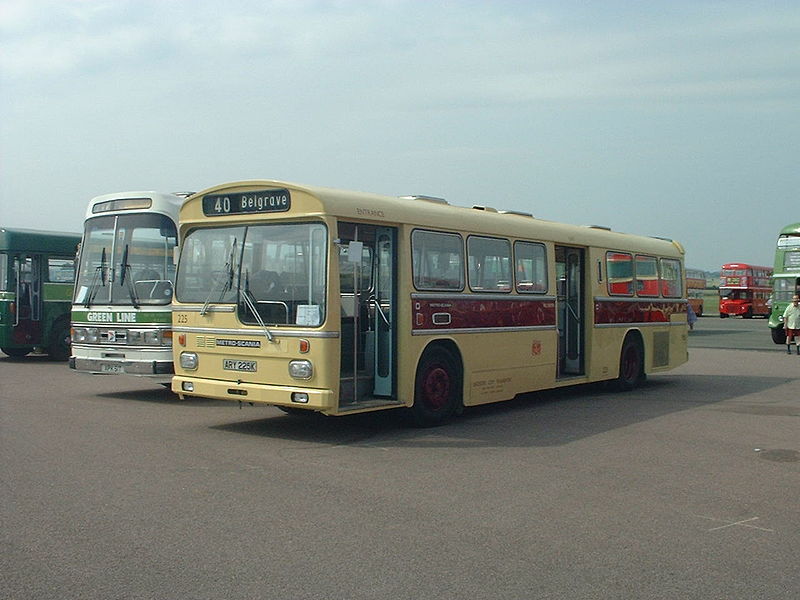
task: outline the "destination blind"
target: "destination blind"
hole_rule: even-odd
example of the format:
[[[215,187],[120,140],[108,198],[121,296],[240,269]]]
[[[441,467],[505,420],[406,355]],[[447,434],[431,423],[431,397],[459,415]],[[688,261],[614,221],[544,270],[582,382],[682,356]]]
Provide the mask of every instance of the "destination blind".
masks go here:
[[[203,197],[203,212],[205,216],[220,216],[238,214],[285,212],[291,208],[291,197],[288,189],[272,189],[257,191],[222,194],[211,194]]]

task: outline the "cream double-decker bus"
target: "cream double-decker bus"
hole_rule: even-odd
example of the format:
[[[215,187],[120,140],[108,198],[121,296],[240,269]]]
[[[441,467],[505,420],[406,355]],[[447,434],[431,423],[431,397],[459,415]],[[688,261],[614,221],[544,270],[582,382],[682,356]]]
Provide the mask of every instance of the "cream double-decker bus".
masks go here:
[[[642,382],[647,374],[669,370],[687,361],[687,317],[682,247],[676,242],[536,219],[532,215],[480,206],[465,209],[428,196],[390,197],[264,180],[222,184],[191,196],[180,210],[181,252],[173,307],[175,370],[172,387],[177,394],[274,405],[288,412],[313,411],[335,415],[402,407],[421,425],[439,424],[464,407],[506,400],[524,392],[611,379],[627,390]],[[608,269],[631,272],[630,286],[612,284]],[[648,285],[638,285],[636,273],[646,273]]]

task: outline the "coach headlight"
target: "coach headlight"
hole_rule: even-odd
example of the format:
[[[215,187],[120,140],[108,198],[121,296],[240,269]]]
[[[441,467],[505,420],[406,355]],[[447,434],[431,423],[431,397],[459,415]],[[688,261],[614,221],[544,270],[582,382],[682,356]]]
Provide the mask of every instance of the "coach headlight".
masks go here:
[[[160,332],[157,330],[148,330],[143,332],[143,339],[144,345],[150,345],[154,346],[156,345],[160,345]]]
[[[99,340],[99,330],[96,328],[86,328],[86,337],[85,342],[90,343],[97,343]]]
[[[72,328],[72,343],[84,343],[87,337],[87,333],[85,328]]]
[[[295,379],[306,380],[311,379],[313,372],[313,367],[311,362],[307,360],[294,360],[289,362],[289,373],[291,377]]]
[[[198,366],[198,355],[193,352],[182,352],[180,355],[180,366],[185,369],[190,370],[196,370]]]

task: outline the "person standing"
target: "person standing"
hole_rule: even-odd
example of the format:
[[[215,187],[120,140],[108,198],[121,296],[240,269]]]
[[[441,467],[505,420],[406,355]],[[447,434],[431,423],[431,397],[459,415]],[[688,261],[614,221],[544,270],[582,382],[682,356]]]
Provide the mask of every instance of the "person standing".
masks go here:
[[[690,302],[687,306],[687,322],[690,330],[693,330],[694,323],[697,321],[697,316]]]
[[[800,297],[796,293],[792,298],[792,303],[788,305],[783,314],[783,322],[786,333],[787,349],[787,353],[791,354],[791,347],[793,343],[796,347],[796,352],[800,356],[800,345],[797,344],[797,338],[800,337]]]

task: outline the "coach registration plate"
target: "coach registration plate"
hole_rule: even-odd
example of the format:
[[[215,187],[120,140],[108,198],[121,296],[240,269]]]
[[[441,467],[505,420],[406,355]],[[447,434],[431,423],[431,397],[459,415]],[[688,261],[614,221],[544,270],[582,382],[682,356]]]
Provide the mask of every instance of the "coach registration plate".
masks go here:
[[[227,359],[223,359],[223,369],[233,371],[256,372],[256,361]]]

